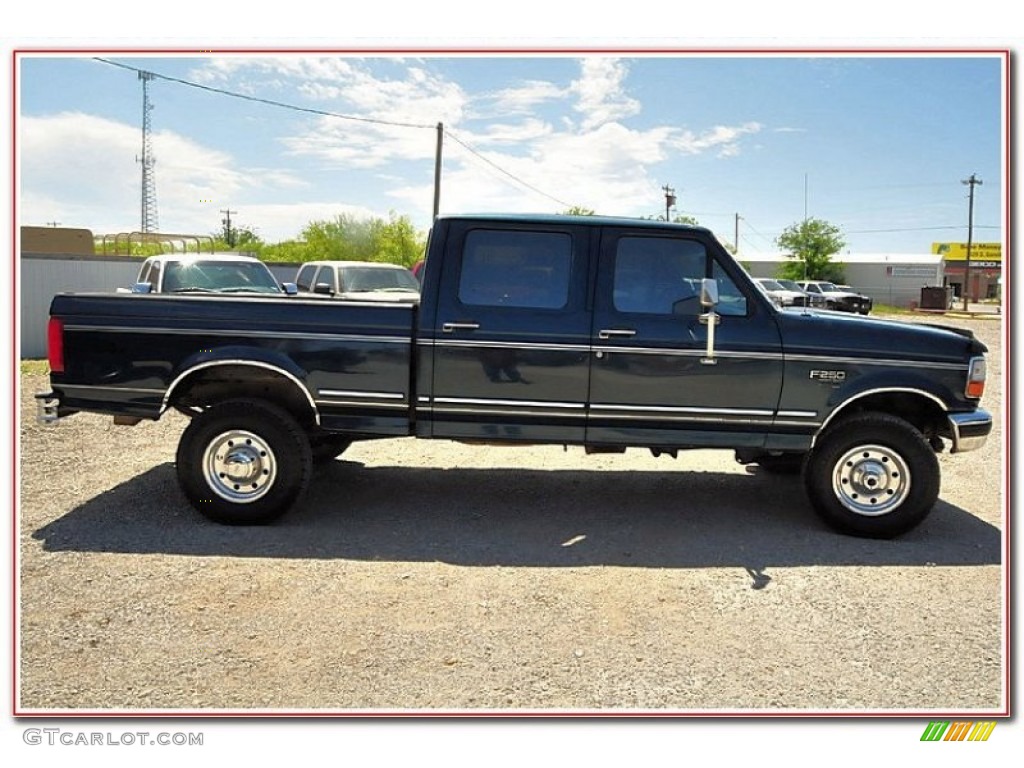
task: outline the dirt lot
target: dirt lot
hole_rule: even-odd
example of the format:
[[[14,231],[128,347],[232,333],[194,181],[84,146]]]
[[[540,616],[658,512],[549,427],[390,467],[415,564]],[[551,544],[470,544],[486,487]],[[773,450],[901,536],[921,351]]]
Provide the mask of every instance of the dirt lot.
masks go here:
[[[921,527],[896,541],[868,541],[836,535],[817,522],[798,481],[740,467],[726,452],[692,452],[675,461],[636,450],[621,456],[587,457],[573,448],[489,449],[407,440],[360,444],[317,475],[306,507],[271,528],[233,529],[210,524],[187,505],[175,484],[173,456],[185,419],[178,415],[130,428],[112,426],[109,418],[82,414],[49,429],[35,425],[32,393],[47,388],[44,376],[22,375],[20,546],[20,710],[363,710],[753,710],[999,710],[1003,707],[1002,428],[981,452],[939,457],[944,471],[941,502]],[[964,320],[991,348],[986,406],[1002,419],[1001,322]]]

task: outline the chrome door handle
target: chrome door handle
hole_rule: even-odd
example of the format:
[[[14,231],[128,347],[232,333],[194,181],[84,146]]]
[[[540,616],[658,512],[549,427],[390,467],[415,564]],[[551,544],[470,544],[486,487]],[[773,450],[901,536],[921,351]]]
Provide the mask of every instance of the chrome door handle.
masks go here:
[[[636,331],[631,329],[603,329],[598,332],[599,339],[606,340],[616,337],[624,337],[626,338],[636,336]]]
[[[442,325],[442,331],[445,333],[451,333],[457,330],[476,330],[480,327],[479,323],[471,322],[447,322]]]

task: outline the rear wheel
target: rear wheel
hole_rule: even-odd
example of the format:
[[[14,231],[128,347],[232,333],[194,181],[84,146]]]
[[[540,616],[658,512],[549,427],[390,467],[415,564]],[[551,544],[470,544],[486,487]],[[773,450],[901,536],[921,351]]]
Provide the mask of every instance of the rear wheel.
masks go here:
[[[839,422],[825,433],[809,456],[804,471],[805,486],[810,500],[818,513],[829,525],[844,532],[867,537],[888,538],[904,533],[919,524],[930,512],[938,497],[940,482],[939,464],[934,451],[921,433],[903,419],[884,413],[863,413]]]
[[[302,429],[288,412],[268,402],[259,400],[234,400],[211,406],[192,419],[182,436],[177,450],[177,472],[180,486],[192,505],[205,516],[220,523],[236,525],[266,524],[278,518],[298,503],[308,487],[312,470],[312,457],[309,442]]]

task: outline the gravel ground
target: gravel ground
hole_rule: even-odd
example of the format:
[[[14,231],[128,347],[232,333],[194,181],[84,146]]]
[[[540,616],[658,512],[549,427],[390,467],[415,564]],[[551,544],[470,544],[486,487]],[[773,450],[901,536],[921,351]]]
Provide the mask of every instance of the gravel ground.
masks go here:
[[[210,524],[188,506],[175,483],[173,453],[186,419],[176,414],[131,428],[113,426],[109,418],[83,414],[46,429],[35,424],[32,393],[48,388],[45,376],[22,374],[20,545],[20,711],[57,710],[240,711],[460,710],[707,711],[1002,711],[1003,703],[1002,428],[980,452],[940,457],[944,475],[940,504],[922,526],[896,541],[870,541],[836,535],[817,521],[797,480],[764,475],[734,463],[729,452],[695,451],[674,460],[633,449],[623,456],[585,456],[579,449],[470,447],[446,442],[391,440],[360,444],[317,474],[305,507],[271,528],[237,529]],[[987,407],[1002,418],[1001,321],[946,320],[972,328],[990,347]]]

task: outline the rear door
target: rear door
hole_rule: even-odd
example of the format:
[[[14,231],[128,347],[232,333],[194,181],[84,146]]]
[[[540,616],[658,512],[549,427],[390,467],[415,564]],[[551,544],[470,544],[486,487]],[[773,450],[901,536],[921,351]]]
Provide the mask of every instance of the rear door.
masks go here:
[[[764,295],[746,283],[734,262],[716,255],[719,247],[704,234],[682,230],[605,229],[601,239],[592,330],[593,352],[587,442],[594,444],[646,445],[670,447],[761,444],[764,433],[775,417],[782,384],[783,362],[780,336]],[[713,356],[707,354],[708,324],[701,319],[700,286],[704,277],[716,280],[720,295]]]
[[[422,415],[429,413],[434,437],[510,440],[529,442],[581,442],[584,436],[589,370],[590,314],[587,307],[590,236],[588,228],[569,224],[480,220],[453,220],[448,231],[436,309],[420,342],[433,348],[430,390],[422,391],[418,406]]]

